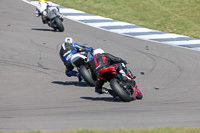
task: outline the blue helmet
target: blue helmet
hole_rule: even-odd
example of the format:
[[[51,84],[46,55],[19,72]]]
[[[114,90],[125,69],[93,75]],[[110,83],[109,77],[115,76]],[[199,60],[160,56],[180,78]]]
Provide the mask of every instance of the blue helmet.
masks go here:
[[[67,37],[66,39],[65,37],[64,43],[67,45],[73,45],[74,43],[72,38],[71,37]]]

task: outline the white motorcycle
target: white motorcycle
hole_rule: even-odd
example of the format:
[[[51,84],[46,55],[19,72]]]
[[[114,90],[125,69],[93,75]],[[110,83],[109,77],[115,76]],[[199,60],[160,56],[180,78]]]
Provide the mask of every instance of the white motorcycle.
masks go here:
[[[55,30],[57,30],[57,29],[61,32],[65,31],[64,30],[64,27],[62,23],[64,19],[63,20],[63,16],[59,13],[59,8],[54,6],[51,6],[47,5],[47,9],[46,9],[40,14],[42,19],[42,21],[45,25],[46,23]],[[36,8],[36,11],[37,13],[37,9],[39,13],[39,10]]]
[[[73,55],[72,54],[71,61],[72,65],[77,68],[77,69],[85,81],[91,86],[95,86],[95,82],[92,77],[91,69],[89,63],[90,60],[94,58],[93,57],[91,53],[89,52],[79,52],[81,53],[77,53]]]

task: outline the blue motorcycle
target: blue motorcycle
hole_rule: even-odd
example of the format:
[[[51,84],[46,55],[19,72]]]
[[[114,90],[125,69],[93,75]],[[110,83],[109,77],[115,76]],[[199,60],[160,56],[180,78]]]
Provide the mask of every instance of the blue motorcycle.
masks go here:
[[[91,86],[95,86],[95,82],[92,77],[92,73],[91,68],[89,64],[89,63],[93,58],[93,56],[91,52],[87,52],[83,51],[72,55],[70,58],[71,58],[71,62],[74,67],[77,68],[77,69],[85,81]]]

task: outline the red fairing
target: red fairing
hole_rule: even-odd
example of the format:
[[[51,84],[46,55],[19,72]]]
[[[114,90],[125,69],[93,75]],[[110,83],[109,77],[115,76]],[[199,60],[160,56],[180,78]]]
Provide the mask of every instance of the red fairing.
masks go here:
[[[125,74],[130,77],[133,81],[134,79],[129,73]]]
[[[118,74],[117,73],[114,67],[112,66],[110,66],[106,68],[102,68],[99,72],[99,74],[98,78],[102,78],[102,75],[106,72],[110,72],[114,74]]]

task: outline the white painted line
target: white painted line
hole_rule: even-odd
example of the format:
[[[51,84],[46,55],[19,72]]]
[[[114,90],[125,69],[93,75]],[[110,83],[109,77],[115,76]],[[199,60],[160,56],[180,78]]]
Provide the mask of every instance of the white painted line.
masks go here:
[[[198,47],[196,48],[190,48],[194,50],[200,51],[200,48]]]
[[[74,20],[78,21],[76,20],[87,20],[100,19],[105,19],[109,20],[107,19],[111,20],[112,19],[102,17],[100,16],[66,16],[64,17]]]
[[[135,33],[136,36],[133,37],[137,38],[152,41],[151,39],[162,39],[183,37],[187,37],[190,38],[190,37],[182,35],[175,34],[169,33],[159,34],[160,31],[149,29],[144,27],[140,27],[136,25],[125,22],[115,21],[111,22],[84,23],[84,24],[89,25],[94,27],[104,29],[102,28],[100,27],[109,26],[121,26],[132,25],[136,27],[134,28],[116,29],[105,29],[104,30],[112,32],[121,34],[128,33]],[[103,20],[113,20],[113,19],[101,17],[102,16],[88,15],[86,13],[82,11],[77,10],[70,8],[60,8],[60,12],[63,13],[70,13],[70,15],[69,16],[65,15],[64,17],[75,21],[81,22],[81,20],[92,20],[96,19]],[[199,44],[200,44],[200,40],[198,39],[194,39],[196,40],[192,40],[168,41],[162,42],[158,41],[154,41],[159,43],[168,44],[174,46],[186,45]],[[38,5],[38,1],[34,1],[22,0],[23,1],[30,4],[34,6],[36,6]],[[200,47],[192,48],[185,46],[185,48],[187,48],[200,51]],[[151,32],[152,32],[151,34],[149,33],[149,35],[140,35],[141,32],[147,32],[145,33]],[[49,3],[56,6],[61,6],[48,1],[47,2]],[[78,15],[78,13],[82,14],[83,12],[83,15]],[[74,16],[70,16],[74,14]]]
[[[34,0],[34,2],[30,2],[26,0],[21,0],[23,1],[34,6],[37,6],[38,2],[37,1],[37,5]]]
[[[172,38],[185,37],[186,37],[186,36],[174,34],[167,33],[165,34],[161,34],[147,35],[141,35],[137,36],[137,38],[146,39],[159,39]]]
[[[190,40],[186,41],[171,41],[161,42],[164,43],[172,45],[177,45],[175,46],[179,45],[183,45],[194,44],[200,44],[200,40]]]
[[[84,12],[73,9],[60,8],[60,13],[86,13]]]
[[[32,5],[37,6],[39,1],[33,1],[21,0]],[[47,1],[47,3],[49,3],[51,5],[56,6],[60,6],[56,4],[51,2],[52,1]]]
[[[23,1],[30,4],[31,3],[26,0],[21,0]]]
[[[38,4],[38,1],[32,1],[29,3],[35,6],[39,5]]]
[[[134,25],[129,23],[123,22],[103,22],[101,23],[87,23],[88,25],[96,27],[109,26],[121,26],[130,25]]]
[[[127,29],[113,29],[108,31],[119,33],[122,34],[122,33],[126,33],[139,32],[154,32],[157,30],[153,30],[146,28],[131,28]]]
[[[48,1],[46,2],[53,6],[60,6],[60,5],[50,2],[52,1]]]

